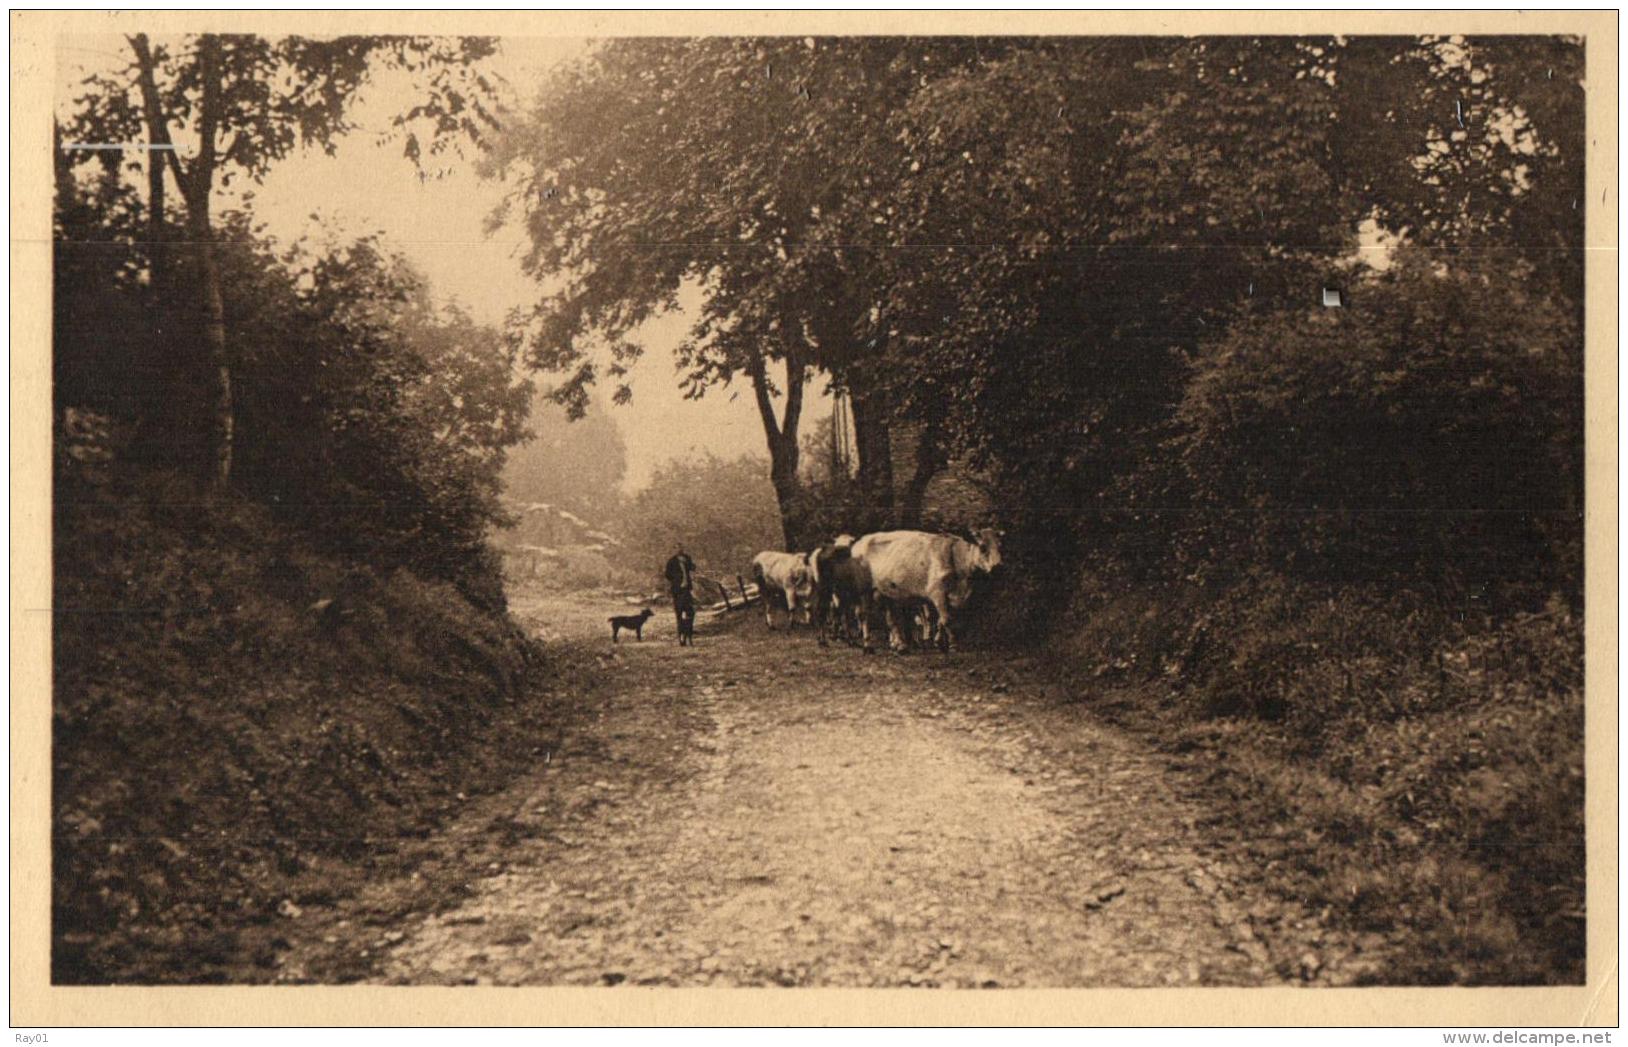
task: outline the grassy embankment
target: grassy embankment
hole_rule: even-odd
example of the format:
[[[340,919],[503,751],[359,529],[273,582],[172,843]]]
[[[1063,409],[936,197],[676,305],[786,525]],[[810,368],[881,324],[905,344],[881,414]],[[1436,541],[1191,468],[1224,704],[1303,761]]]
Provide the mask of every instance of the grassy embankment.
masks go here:
[[[1583,706],[1581,617],[1557,597],[1535,611],[1477,625],[1377,595],[1348,592],[1318,599],[1268,576],[1246,578],[1228,590],[1162,590],[1087,583],[1075,614],[1056,640],[1087,682],[1083,694],[1095,712],[1200,760],[1232,815],[1258,842],[1257,857],[1283,881],[1283,892],[1305,899],[1354,931],[1399,944],[1385,982],[1499,984],[1580,983],[1584,975]]]
[[[53,740],[53,980],[62,983],[258,980],[268,976],[278,954],[280,930],[307,905],[329,903],[399,860],[400,842],[427,835],[470,796],[500,787],[557,737],[563,713],[544,686],[557,671],[500,607],[479,607],[453,586],[405,569],[384,572],[317,547],[314,537],[289,531],[247,503],[199,507],[183,486],[145,475],[137,481],[66,482],[57,489]]]

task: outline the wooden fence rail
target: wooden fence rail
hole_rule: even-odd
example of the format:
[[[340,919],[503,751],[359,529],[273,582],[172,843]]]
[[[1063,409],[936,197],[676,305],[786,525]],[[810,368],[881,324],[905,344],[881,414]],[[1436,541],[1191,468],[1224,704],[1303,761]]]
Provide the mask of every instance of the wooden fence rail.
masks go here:
[[[722,602],[710,604],[698,609],[708,611],[727,612],[737,607],[744,608],[762,597],[756,583],[746,583],[743,576],[736,574],[735,579],[740,598],[738,604],[731,601],[728,586],[722,581],[697,575],[697,579],[706,581],[717,587],[722,597]]]

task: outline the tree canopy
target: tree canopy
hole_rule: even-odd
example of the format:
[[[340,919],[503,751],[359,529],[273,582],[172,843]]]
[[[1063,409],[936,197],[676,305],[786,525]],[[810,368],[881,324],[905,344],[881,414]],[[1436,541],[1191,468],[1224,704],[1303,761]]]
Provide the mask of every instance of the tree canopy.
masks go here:
[[[852,396],[860,481],[872,506],[892,487],[889,426],[909,423],[928,445],[921,469],[941,469],[951,453],[1004,464],[1010,480],[1029,476],[1064,501],[1101,499],[1169,421],[1200,348],[1251,317],[1314,306],[1323,288],[1353,282],[1378,232],[1443,253],[1471,243],[1531,269],[1573,302],[1580,292],[1580,225],[1569,211],[1581,169],[1565,143],[1581,121],[1581,52],[1574,42],[1398,38],[737,39],[612,41],[560,75],[495,148],[493,167],[520,173],[510,205],[530,236],[529,270],[547,287],[532,313],[531,359],[564,376],[555,396],[571,405],[600,377],[624,383],[636,327],[693,285],[704,301],[679,357],[690,394],[744,378],[758,391],[788,537],[794,534],[797,394],[812,370]],[[790,394],[777,419],[764,392]],[[1007,501],[1035,504],[1020,482]]]
[[[580,412],[588,386],[603,375],[617,382],[616,399],[628,398],[627,366],[643,349],[630,336],[651,315],[676,306],[681,288],[700,287],[703,303],[679,355],[683,386],[692,397],[739,380],[749,382],[762,417],[775,485],[792,538],[802,396],[811,369],[820,368],[840,388],[867,385],[858,363],[873,348],[859,336],[875,302],[863,268],[878,241],[870,225],[845,230],[851,199],[879,199],[896,149],[887,118],[923,78],[1003,44],[951,41],[709,38],[702,40],[615,40],[557,76],[534,110],[507,126],[489,164],[516,179],[510,214],[518,214],[531,241],[525,268],[550,288],[533,311],[531,354],[538,366],[564,374],[555,396]],[[855,408],[861,445],[875,432],[860,395]],[[785,394],[778,413],[771,400]]]

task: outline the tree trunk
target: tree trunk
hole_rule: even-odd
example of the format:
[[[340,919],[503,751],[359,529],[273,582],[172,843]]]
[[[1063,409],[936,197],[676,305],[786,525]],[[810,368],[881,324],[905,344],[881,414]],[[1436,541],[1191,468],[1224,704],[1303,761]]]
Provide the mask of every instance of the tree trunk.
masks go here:
[[[210,202],[217,159],[217,139],[221,110],[221,37],[208,33],[198,39],[201,95],[197,113],[198,154],[185,169],[173,149],[155,77],[156,61],[144,34],[128,38],[137,60],[137,73],[150,145],[156,147],[149,169],[150,229],[156,230],[155,239],[162,238],[163,192],[160,157],[171,167],[186,206],[188,235],[197,254],[197,275],[208,438],[203,472],[206,484],[217,493],[225,491],[230,482],[235,438],[232,372],[226,338],[221,277],[210,215]],[[162,264],[152,275],[156,281],[161,278]]]
[[[855,449],[858,461],[857,482],[863,503],[862,526],[868,530],[885,526],[891,521],[894,502],[894,485],[890,423],[886,407],[878,397],[866,395],[863,391],[854,390],[850,397],[855,436]]]
[[[166,248],[167,233],[165,223],[165,150],[149,149],[146,161],[148,184],[148,201],[147,205],[149,285],[158,303],[166,301],[169,269]]]
[[[203,339],[207,358],[210,447],[208,466],[208,483],[217,492],[225,491],[229,485],[233,461],[235,432],[233,382],[225,331],[224,308],[218,260],[213,242],[207,238],[210,234],[206,219],[202,230],[196,231],[203,313]]]
[[[831,424],[828,468],[831,483],[836,486],[849,477],[849,455],[846,445],[846,421],[844,417],[844,396],[839,392],[834,399]]]
[[[173,150],[156,82],[156,61],[145,34],[137,34],[129,39],[135,56],[149,146],[146,162],[148,186],[148,248],[150,284],[156,301],[164,302],[169,270],[166,246],[167,234],[165,222],[165,169],[178,162]],[[176,172],[179,180],[180,174],[178,166]]]
[[[792,550],[802,547],[803,529],[801,498],[801,489],[796,477],[796,452],[791,452],[789,456],[791,465],[787,465],[787,454],[783,449],[780,453],[771,452],[771,481],[774,487],[782,525],[783,549]]]
[[[771,481],[774,487],[780,512],[784,549],[798,548],[804,540],[800,499],[801,491],[797,476],[799,461],[798,433],[805,381],[805,366],[797,355],[788,351],[785,361],[786,375],[786,402],[783,421],[776,420],[766,374],[766,361],[759,356],[748,368],[764,429],[771,460]]]
[[[217,494],[226,491],[231,477],[235,435],[232,372],[226,337],[221,276],[210,214],[213,177],[217,161],[216,139],[220,116],[220,37],[210,34],[199,38],[201,93],[198,118],[199,152],[187,171],[182,187],[187,206],[188,232],[197,253],[202,336],[206,369],[206,399],[208,406],[209,451],[206,457],[206,481]]]
[[[948,464],[942,448],[942,435],[938,426],[930,422],[922,426],[914,458],[914,470],[905,488],[899,510],[899,527],[917,529],[921,527],[926,489],[932,480]]]

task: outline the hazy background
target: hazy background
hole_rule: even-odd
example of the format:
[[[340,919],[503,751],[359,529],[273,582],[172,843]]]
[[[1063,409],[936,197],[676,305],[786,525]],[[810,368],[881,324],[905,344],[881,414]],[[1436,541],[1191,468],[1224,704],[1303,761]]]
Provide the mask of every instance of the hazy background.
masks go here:
[[[376,77],[356,111],[357,131],[340,139],[334,156],[311,148],[277,165],[260,186],[233,186],[219,192],[217,208],[237,206],[252,192],[254,214],[276,240],[342,243],[374,231],[423,271],[438,297],[456,300],[481,322],[500,325],[509,309],[531,303],[538,294],[537,284],[522,274],[523,237],[512,228],[487,236],[484,222],[503,197],[505,185],[476,176],[471,162],[448,158],[441,176],[421,181],[402,154],[400,141],[382,140],[399,99],[394,73]],[[652,321],[641,330],[648,351],[632,370],[633,401],[623,406],[610,406],[608,394],[596,393],[595,400],[619,430],[625,443],[627,470],[622,487],[630,495],[648,486],[655,468],[667,460],[766,454],[762,424],[748,387],[711,391],[703,400],[685,400],[675,379],[672,350],[691,320],[680,311]],[[526,104],[536,97],[553,68],[586,54],[593,42],[583,38],[505,37],[488,67],[508,82],[508,104]],[[66,112],[86,75],[122,67],[129,53],[120,39],[76,38],[59,46],[58,109]],[[806,392],[802,427],[808,431],[832,409],[822,381],[815,381]],[[556,419],[534,418],[538,429]],[[550,376],[536,375],[539,386],[547,386]],[[561,418],[564,410],[540,404]]]

